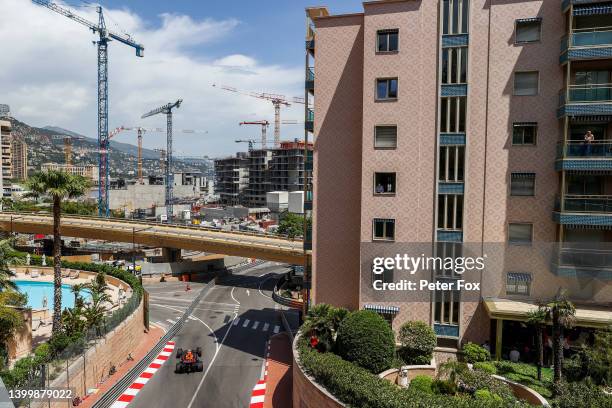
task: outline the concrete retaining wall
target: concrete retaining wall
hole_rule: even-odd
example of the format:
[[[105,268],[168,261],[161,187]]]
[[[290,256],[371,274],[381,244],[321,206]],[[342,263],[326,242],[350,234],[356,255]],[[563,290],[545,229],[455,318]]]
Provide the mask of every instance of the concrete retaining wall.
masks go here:
[[[344,405],[306,374],[300,365],[298,352],[296,348],[297,341],[301,337],[298,335],[294,340],[292,348],[293,354],[293,407],[300,408],[343,408],[347,407]]]
[[[522,399],[526,401],[532,405],[549,407],[550,406],[548,402],[544,397],[534,390],[523,385],[510,380],[498,375],[491,375],[495,378],[508,384],[516,398]]]

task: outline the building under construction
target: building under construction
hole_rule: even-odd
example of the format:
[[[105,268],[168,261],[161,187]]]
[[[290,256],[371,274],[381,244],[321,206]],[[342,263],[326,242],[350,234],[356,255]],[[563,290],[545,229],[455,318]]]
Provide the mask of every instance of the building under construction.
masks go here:
[[[266,193],[274,191],[302,191],[304,187],[304,142],[299,141],[281,142],[279,148],[251,150],[247,153],[239,153],[234,157],[215,160],[215,193],[219,196],[221,203],[231,205],[239,204],[251,207],[266,207]],[[309,143],[308,150],[312,154],[312,144]]]

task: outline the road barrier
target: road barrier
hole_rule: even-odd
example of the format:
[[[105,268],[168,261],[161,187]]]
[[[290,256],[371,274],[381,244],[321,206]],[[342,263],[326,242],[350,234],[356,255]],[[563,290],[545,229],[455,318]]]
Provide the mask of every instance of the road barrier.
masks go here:
[[[200,292],[197,296],[191,303],[180,319],[176,322],[140,362],[139,362],[114,385],[93,404],[91,408],[107,408],[111,406],[134,381],[142,372],[156,357],[163,349],[166,344],[175,336],[182,327],[184,323],[194,310],[196,306],[215,284],[212,279]]]

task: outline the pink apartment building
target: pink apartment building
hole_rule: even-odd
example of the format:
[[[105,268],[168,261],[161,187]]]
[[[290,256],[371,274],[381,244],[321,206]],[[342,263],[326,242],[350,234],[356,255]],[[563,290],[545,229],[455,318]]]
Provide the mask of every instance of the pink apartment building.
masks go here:
[[[612,20],[612,2],[580,0],[384,0],[363,2],[363,12],[331,16],[326,8],[307,8],[306,75],[306,132],[315,141],[312,195],[312,302],[378,310],[397,329],[408,320],[428,321],[438,334],[440,347],[456,348],[465,341],[490,342],[498,357],[519,338],[530,338],[529,329],[522,322],[538,300],[549,298],[565,288],[577,306],[577,329],[566,335],[577,340],[591,329],[612,323]],[[372,255],[418,249],[440,256],[473,254],[488,257],[479,293],[468,295],[454,291],[436,291],[420,297],[409,294],[372,294]],[[391,269],[381,276],[387,282],[404,278]],[[428,279],[457,279],[434,270],[429,272]]]

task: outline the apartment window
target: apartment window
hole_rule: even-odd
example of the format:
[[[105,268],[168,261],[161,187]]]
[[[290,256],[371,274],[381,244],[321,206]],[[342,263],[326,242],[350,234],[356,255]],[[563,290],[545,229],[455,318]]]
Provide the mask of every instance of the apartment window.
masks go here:
[[[530,223],[509,223],[508,242],[513,245],[528,245],[532,243],[533,237],[533,225]]]
[[[535,196],[535,173],[511,173],[511,190],[510,192],[511,196]]]
[[[466,110],[466,97],[446,97],[441,99],[440,131],[450,133],[465,132]]]
[[[385,270],[381,273],[376,273],[372,272],[372,283],[373,285],[375,281],[381,281],[384,283],[392,283],[394,280],[394,269],[383,268]]]
[[[375,138],[374,147],[381,149],[395,149],[397,146],[397,126],[375,126]]]
[[[513,123],[513,130],[512,145],[536,145],[537,127],[537,123],[527,122],[529,123]]]
[[[459,318],[459,311],[460,305],[459,303],[460,295],[459,291],[435,291],[435,298],[434,321],[439,324],[458,324]]]
[[[391,30],[379,30],[377,33],[377,52],[394,52],[398,51],[398,44],[399,30],[395,29]]]
[[[459,34],[468,32],[468,21],[469,15],[468,6],[469,0],[443,0],[442,4],[443,10],[443,34]]]
[[[436,242],[436,252],[435,256],[440,259],[446,259],[448,258],[455,259],[463,257],[463,243],[447,242]],[[436,265],[435,269],[436,271],[436,276],[441,277],[449,277],[455,278],[460,276],[455,273],[453,269],[448,268],[444,268],[444,264],[440,265]]]
[[[395,238],[395,219],[374,219],[373,224],[373,228],[374,232],[373,237],[374,240],[384,240],[393,241]]]
[[[519,44],[524,43],[536,42],[540,40],[541,36],[541,19],[537,18],[530,19],[518,20],[517,19],[515,27],[515,43]]]
[[[456,48],[444,48],[442,51],[442,83],[446,84],[467,83],[467,59],[468,51],[467,47],[460,47]]]
[[[449,195],[443,194],[438,196],[438,228],[442,229],[453,230],[462,229],[463,207],[463,195]]]
[[[396,193],[396,173],[378,173],[378,172],[374,174],[374,193],[382,195],[387,194],[391,195]]]
[[[515,72],[514,77],[514,95],[521,96],[530,96],[537,95],[539,90],[539,71],[531,71],[529,72]]]
[[[447,182],[460,182],[464,180],[464,163],[465,159],[464,154],[464,146],[440,146],[439,169],[439,180]]]
[[[398,95],[398,82],[397,78],[388,78],[384,79],[377,79],[377,99],[382,100],[397,99]]]
[[[506,287],[506,295],[524,295],[528,296],[530,293],[530,287],[532,278],[530,273],[524,273],[510,272],[507,274]]]

